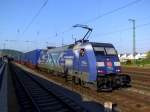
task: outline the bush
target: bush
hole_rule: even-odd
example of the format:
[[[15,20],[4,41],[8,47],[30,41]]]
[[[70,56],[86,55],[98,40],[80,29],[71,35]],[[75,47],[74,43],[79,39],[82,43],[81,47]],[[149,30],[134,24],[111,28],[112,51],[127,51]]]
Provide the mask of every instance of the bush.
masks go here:
[[[150,59],[150,50],[147,54],[147,59]]]
[[[128,63],[128,65],[132,63],[131,60],[127,60],[126,63],[127,65]]]

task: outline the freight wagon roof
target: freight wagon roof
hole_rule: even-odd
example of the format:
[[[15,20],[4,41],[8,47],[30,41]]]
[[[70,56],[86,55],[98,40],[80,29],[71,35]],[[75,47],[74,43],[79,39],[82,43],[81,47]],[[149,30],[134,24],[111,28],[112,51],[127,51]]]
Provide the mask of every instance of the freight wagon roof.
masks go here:
[[[33,52],[39,52],[43,50],[41,49],[37,49],[24,53],[25,54]]]
[[[58,47],[50,49],[47,50],[49,51],[52,52],[50,51],[54,52],[67,51],[65,50],[73,48],[74,44],[69,44],[71,45],[61,46],[63,47]]]

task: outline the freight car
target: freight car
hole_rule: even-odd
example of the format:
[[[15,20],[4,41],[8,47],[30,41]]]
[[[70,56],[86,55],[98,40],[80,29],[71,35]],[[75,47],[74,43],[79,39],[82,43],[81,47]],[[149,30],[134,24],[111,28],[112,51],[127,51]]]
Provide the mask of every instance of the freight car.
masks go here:
[[[38,62],[40,54],[42,50],[43,49],[38,49],[28,52],[25,53],[21,55],[16,58],[15,57],[15,61],[28,66],[31,68],[37,68],[38,66]]]

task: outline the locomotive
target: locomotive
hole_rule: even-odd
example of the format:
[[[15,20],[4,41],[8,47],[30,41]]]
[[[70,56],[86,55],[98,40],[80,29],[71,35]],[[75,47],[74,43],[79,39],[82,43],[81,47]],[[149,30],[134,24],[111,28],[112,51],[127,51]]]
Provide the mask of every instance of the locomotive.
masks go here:
[[[91,33],[92,29],[87,27],[88,26],[82,26],[80,27],[88,29],[88,31],[84,37],[83,39],[77,41],[73,44],[68,45],[60,47],[56,47],[46,50],[37,50],[29,52],[24,54],[24,58],[20,60],[26,62],[27,62],[31,65],[33,65],[39,68],[43,68],[48,70],[52,70],[58,72],[63,72],[67,76],[71,76],[74,82],[77,83],[88,86],[93,85],[99,90],[111,90],[114,88],[118,87],[122,87],[130,85],[131,80],[129,75],[121,74],[121,67],[117,52],[115,48],[112,44],[108,43],[105,43],[89,42],[86,38],[90,31]]]

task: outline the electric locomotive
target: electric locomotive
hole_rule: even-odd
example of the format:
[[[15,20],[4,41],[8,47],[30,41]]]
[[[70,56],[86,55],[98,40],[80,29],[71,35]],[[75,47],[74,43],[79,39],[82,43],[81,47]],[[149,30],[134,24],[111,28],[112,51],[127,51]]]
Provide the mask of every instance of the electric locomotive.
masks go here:
[[[105,90],[111,89],[117,87],[121,87],[130,85],[130,80],[131,82],[130,76],[122,74],[121,73],[121,67],[117,52],[115,48],[112,44],[108,43],[102,43],[90,42],[86,39],[85,39],[90,32],[92,32],[92,29],[86,26],[81,25],[77,25],[74,27],[81,27],[87,29],[88,29],[88,31],[84,37],[83,39],[77,41],[73,44],[61,47],[58,47],[50,49],[45,52],[41,52],[38,63],[38,67],[41,67],[49,69],[55,71],[59,72],[63,72],[67,75],[72,77],[72,78],[75,83],[79,83],[83,85],[94,85],[96,86],[98,90],[100,90],[107,89]]]

